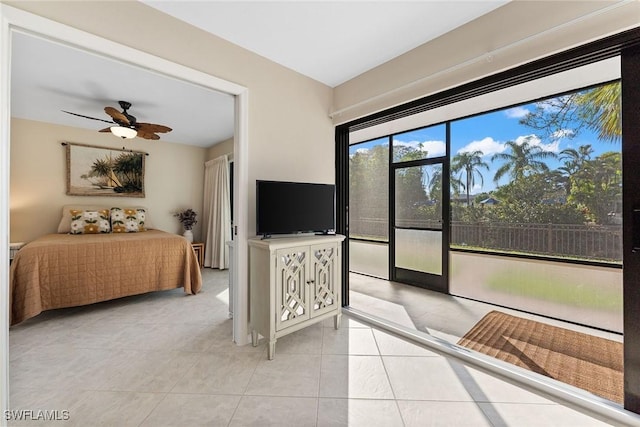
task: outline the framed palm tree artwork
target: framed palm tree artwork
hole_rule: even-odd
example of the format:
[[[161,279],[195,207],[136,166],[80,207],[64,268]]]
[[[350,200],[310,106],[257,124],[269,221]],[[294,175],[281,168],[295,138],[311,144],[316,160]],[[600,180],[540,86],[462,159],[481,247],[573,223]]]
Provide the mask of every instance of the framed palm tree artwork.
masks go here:
[[[66,143],[67,175],[67,194],[81,196],[145,197],[144,182],[146,153],[124,149],[119,149],[72,143]]]

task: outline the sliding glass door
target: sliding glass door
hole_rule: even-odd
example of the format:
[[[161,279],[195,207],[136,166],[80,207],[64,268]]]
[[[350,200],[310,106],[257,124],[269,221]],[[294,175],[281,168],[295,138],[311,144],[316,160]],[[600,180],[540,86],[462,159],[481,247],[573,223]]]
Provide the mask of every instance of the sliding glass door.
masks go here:
[[[395,168],[394,263],[394,276],[396,280],[446,292],[446,271],[443,267],[447,253],[443,243],[443,232],[442,171],[443,167],[441,163]],[[415,180],[421,183],[419,188],[413,183]]]
[[[407,283],[442,292],[448,292],[448,188],[449,184],[448,173],[447,143],[448,125],[441,124],[393,136],[392,141],[393,162],[391,166],[392,194],[390,200],[393,219],[390,232],[392,242],[390,251],[392,280]]]

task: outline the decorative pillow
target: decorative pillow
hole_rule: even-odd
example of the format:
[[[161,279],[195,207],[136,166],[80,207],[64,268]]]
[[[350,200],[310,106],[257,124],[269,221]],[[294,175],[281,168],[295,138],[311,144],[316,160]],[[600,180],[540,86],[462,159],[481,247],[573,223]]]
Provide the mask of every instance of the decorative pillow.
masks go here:
[[[125,208],[113,207],[111,210],[111,225],[113,233],[136,232],[141,232],[146,231],[145,224],[146,214],[146,210],[141,208]]]
[[[100,205],[78,204],[68,205],[63,206],[62,211],[62,215],[61,220],[58,227],[58,233],[64,234],[68,234],[71,232],[71,228],[72,216],[71,211],[99,211],[104,209],[109,210],[109,206]]]
[[[111,231],[109,219],[109,209],[103,209],[101,210],[70,210],[71,218],[70,234],[91,234],[108,233]]]
[[[109,206],[101,205],[77,204],[67,205],[63,206],[62,211],[62,217],[59,224],[58,229],[58,233],[65,234],[70,233],[71,229],[71,217],[70,210],[104,210],[102,209],[110,210]],[[151,222],[149,216],[149,212],[145,207],[141,206],[133,206],[132,209],[142,209],[146,211],[145,220],[145,230],[149,230],[155,228]]]

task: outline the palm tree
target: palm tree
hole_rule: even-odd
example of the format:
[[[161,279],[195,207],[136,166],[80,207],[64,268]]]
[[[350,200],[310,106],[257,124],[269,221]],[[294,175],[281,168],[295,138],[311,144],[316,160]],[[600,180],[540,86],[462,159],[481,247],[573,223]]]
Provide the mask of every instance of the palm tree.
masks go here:
[[[430,176],[427,171],[425,173],[427,177],[429,191],[429,195],[430,199],[438,204],[442,203],[441,202],[442,196],[442,166],[433,166]]]
[[[581,129],[586,128],[598,133],[598,137],[603,141],[616,142],[620,140],[622,135],[621,118],[621,82],[613,82],[582,91],[548,99],[537,102],[534,110],[520,120],[520,123],[537,130],[541,137],[554,137],[559,130],[572,129],[572,135],[579,133]]]
[[[591,160],[591,154],[593,154],[594,150],[590,144],[579,146],[578,150],[571,148],[565,149],[560,152],[559,158],[564,161],[564,167],[560,168],[569,175],[571,175],[583,165],[585,161]]]
[[[608,213],[615,210],[615,205],[621,201],[622,179],[622,158],[620,152],[605,152],[592,160],[586,161],[582,168],[572,176],[573,190],[571,196],[572,202],[584,205],[596,223],[603,224],[609,220]]]
[[[565,188],[568,195],[571,194],[572,184],[571,177],[581,169],[587,162],[591,160],[591,155],[594,151],[591,145],[587,144],[588,145],[581,145],[577,150],[572,148],[565,149],[560,152],[559,158],[565,163],[557,169],[563,174],[564,178]]]
[[[482,161],[483,152],[480,149],[472,152],[464,152],[456,154],[452,160],[452,173],[460,173],[458,180],[466,190],[467,205],[470,206],[470,191],[476,182],[476,177],[480,178],[481,185],[484,185],[483,176],[479,168],[484,168],[489,171],[489,167],[487,163]],[[462,184],[462,176],[463,172],[466,176],[466,184]]]
[[[549,169],[547,165],[543,160],[557,157],[555,153],[544,150],[537,145],[533,145],[529,142],[530,136],[520,144],[514,141],[508,141],[504,144],[510,149],[510,153],[497,153],[492,156],[491,161],[498,160],[503,160],[506,162],[495,172],[494,180],[496,183],[504,176],[508,173],[513,180],[517,181],[521,179],[527,174],[533,172],[545,172]]]
[[[119,177],[126,192],[133,192],[142,191],[143,187],[143,159],[142,154],[134,153],[122,153],[116,159],[113,166],[113,170],[117,175]]]
[[[621,85],[619,81],[594,88],[578,95],[576,102],[579,112],[580,117],[590,129],[598,132],[599,139],[610,142],[614,142],[620,140],[622,134],[621,119]]]
[[[105,159],[96,159],[93,163],[90,172],[86,176],[90,178],[95,177],[102,178],[102,182],[104,186],[108,186],[112,187],[120,185],[113,173],[113,163],[110,157],[105,156]]]

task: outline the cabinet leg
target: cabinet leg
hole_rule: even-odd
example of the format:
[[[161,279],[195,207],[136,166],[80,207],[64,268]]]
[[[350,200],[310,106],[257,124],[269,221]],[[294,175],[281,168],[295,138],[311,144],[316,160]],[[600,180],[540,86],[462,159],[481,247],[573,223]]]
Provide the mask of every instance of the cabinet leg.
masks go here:
[[[251,334],[252,346],[255,347],[258,345],[259,335],[257,331],[253,330],[252,329]]]
[[[341,318],[342,314],[337,314],[334,318],[334,327],[336,330],[340,328],[341,320]]]
[[[275,339],[271,341],[269,341],[268,346],[268,359],[271,360],[273,359],[275,354],[275,349],[276,341]]]

